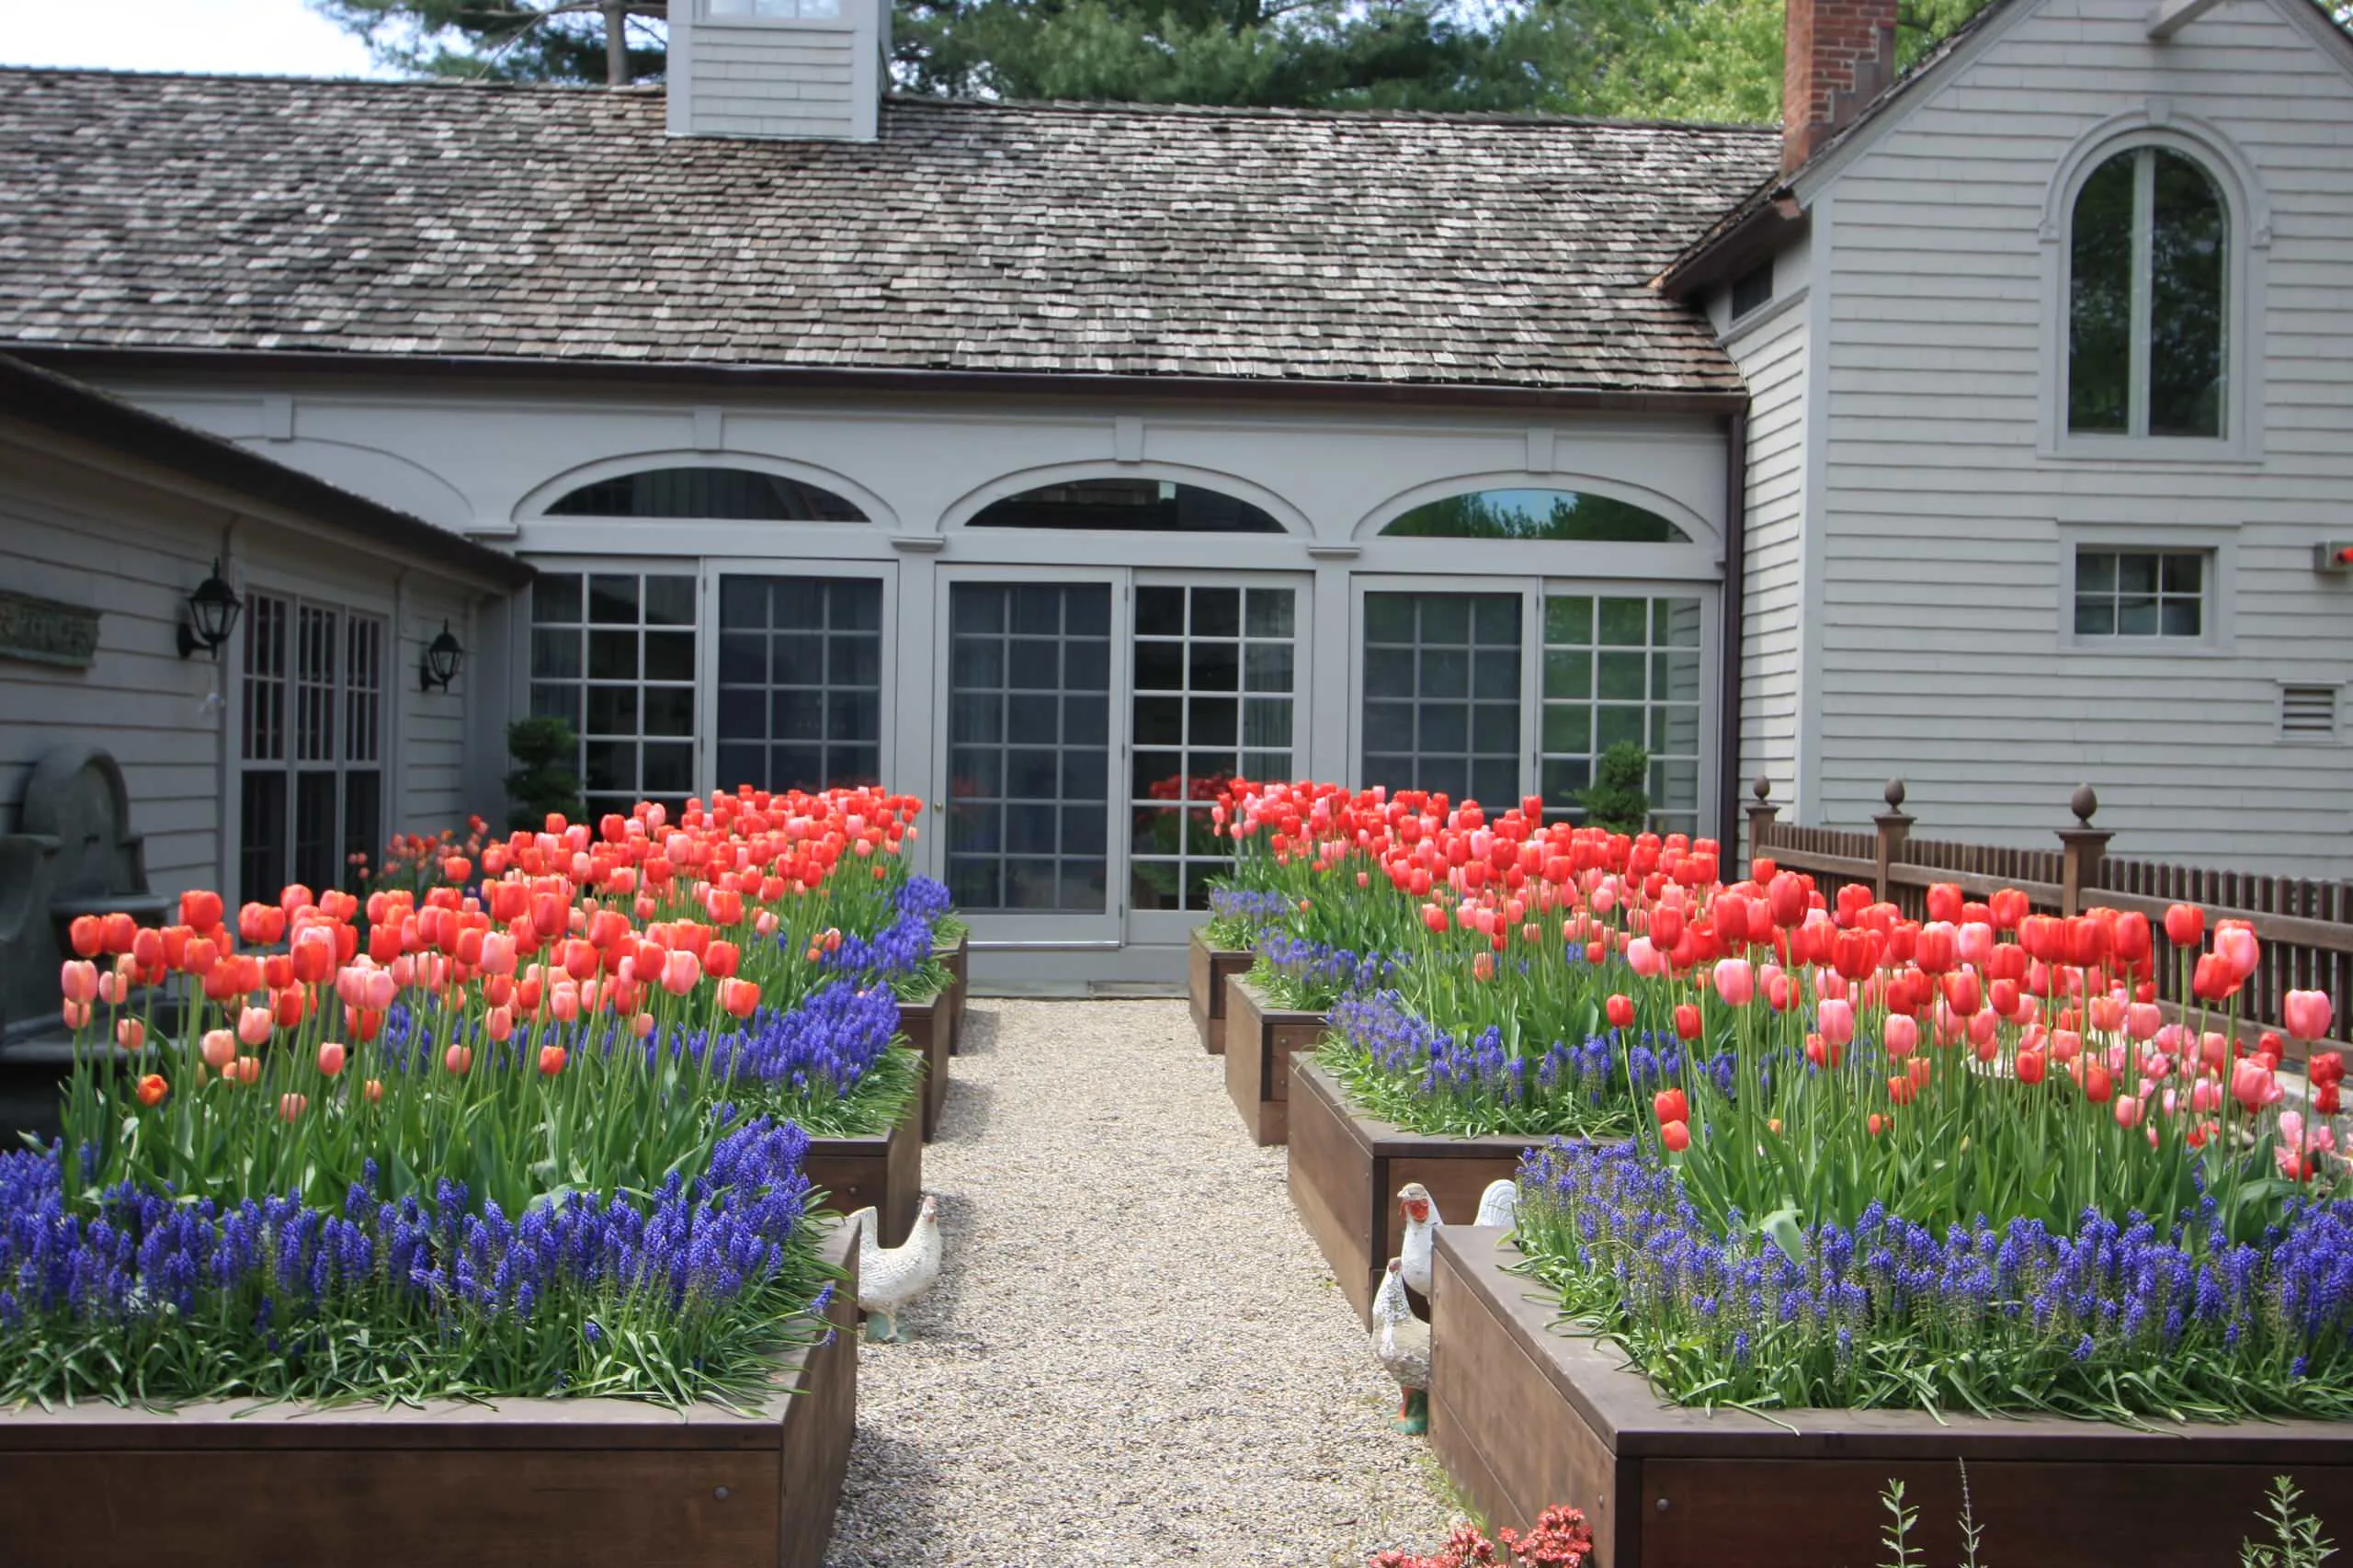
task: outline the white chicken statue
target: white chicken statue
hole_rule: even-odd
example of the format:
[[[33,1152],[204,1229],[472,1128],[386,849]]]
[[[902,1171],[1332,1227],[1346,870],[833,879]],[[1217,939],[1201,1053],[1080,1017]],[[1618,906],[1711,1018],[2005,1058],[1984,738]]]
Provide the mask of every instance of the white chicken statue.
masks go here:
[[[1498,1178],[1483,1189],[1474,1224],[1480,1227],[1514,1228],[1519,1191],[1516,1180],[1509,1178]]]
[[[1407,1182],[1397,1194],[1404,1227],[1400,1247],[1403,1284],[1426,1301],[1430,1291],[1435,1232],[1445,1224],[1428,1190],[1420,1182]]]
[[[1402,1388],[1400,1413],[1394,1424],[1396,1430],[1414,1436],[1428,1431],[1427,1389],[1431,1365],[1431,1328],[1413,1314],[1403,1282],[1403,1260],[1392,1258],[1371,1309],[1377,1359]]]
[[[905,1338],[898,1324],[898,1314],[933,1285],[940,1269],[942,1248],[935,1198],[925,1196],[906,1243],[888,1248],[880,1245],[878,1212],[871,1205],[851,1213],[844,1222],[857,1232],[858,1242],[858,1306],[867,1316],[866,1338],[871,1343],[902,1342]]]

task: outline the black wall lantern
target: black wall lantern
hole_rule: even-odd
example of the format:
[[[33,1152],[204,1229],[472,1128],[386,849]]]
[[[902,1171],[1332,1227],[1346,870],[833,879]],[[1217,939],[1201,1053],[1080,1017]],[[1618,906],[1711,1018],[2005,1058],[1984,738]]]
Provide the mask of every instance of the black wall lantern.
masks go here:
[[[220,560],[214,559],[211,573],[188,597],[189,619],[178,627],[178,645],[183,659],[190,656],[200,648],[218,657],[218,650],[230,638],[243,604],[232,586],[220,575]]]
[[[420,670],[420,691],[430,691],[438,687],[446,691],[460,670],[464,651],[450,631],[446,619],[441,631],[425,649]]]

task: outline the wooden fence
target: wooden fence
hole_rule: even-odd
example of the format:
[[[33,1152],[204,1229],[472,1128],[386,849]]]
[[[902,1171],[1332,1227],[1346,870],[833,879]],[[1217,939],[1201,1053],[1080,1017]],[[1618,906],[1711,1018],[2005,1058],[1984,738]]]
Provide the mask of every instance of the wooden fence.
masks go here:
[[[2069,803],[2075,822],[2056,831],[2057,849],[2029,849],[1914,838],[1902,780],[1891,780],[1885,791],[1886,807],[1868,832],[1779,824],[1768,778],[1758,778],[1747,811],[1750,854],[1810,875],[1829,900],[1847,883],[1861,883],[1915,920],[1925,918],[1927,889],[1949,881],[1977,901],[2004,887],[2024,892],[2036,912],[2070,915],[2096,906],[2140,912],[2150,918],[2155,942],[2154,976],[2163,1000],[2177,1012],[2183,1000],[2181,967],[2163,930],[2165,910],[2174,903],[2194,903],[2206,910],[2208,932],[2222,917],[2245,920],[2259,937],[2261,962],[2242,994],[2243,1033],[2277,1027],[2284,994],[2290,989],[2323,989],[2333,998],[2335,1045],[2353,1035],[2353,883],[2316,881],[2119,858],[2108,854],[2112,833],[2091,825],[2098,802],[2089,786],[2077,789]]]

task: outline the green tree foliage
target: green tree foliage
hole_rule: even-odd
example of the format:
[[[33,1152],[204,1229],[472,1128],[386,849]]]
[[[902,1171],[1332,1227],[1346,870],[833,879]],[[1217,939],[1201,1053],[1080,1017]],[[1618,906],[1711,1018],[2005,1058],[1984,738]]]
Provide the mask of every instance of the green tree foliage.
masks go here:
[[[1596,761],[1593,787],[1577,793],[1577,802],[1585,811],[1586,823],[1616,833],[1635,834],[1646,829],[1651,808],[1647,789],[1649,756],[1643,747],[1629,740],[1613,743]]]
[[[542,827],[549,813],[559,813],[575,822],[585,816],[577,771],[578,742],[573,727],[561,718],[529,717],[512,722],[506,730],[510,756],[518,766],[506,777],[506,788],[512,805],[509,828],[536,831]]]
[[[899,0],[893,24],[896,83],[901,90],[938,96],[1283,107],[1550,112],[1621,118],[1767,124],[1777,117],[1780,85],[1782,0]],[[524,81],[606,81],[610,0],[309,0],[314,8],[368,40],[381,61],[408,72]],[[623,0],[629,73],[634,80],[660,75],[666,7],[657,0]],[[1905,60],[1973,14],[1987,0],[1909,0],[1900,40]]]

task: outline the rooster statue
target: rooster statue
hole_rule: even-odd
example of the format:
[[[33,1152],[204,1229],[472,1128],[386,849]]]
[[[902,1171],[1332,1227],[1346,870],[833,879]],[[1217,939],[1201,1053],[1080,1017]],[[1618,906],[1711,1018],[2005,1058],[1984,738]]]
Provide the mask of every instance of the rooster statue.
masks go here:
[[[878,1211],[871,1206],[852,1212],[844,1222],[855,1230],[858,1240],[858,1306],[867,1316],[866,1339],[874,1343],[901,1342],[905,1338],[898,1324],[899,1313],[932,1286],[940,1269],[942,1248],[935,1198],[926,1195],[906,1243],[887,1249],[880,1244]]]
[[[1402,1260],[1392,1258],[1372,1308],[1377,1359],[1401,1387],[1402,1398],[1395,1429],[1413,1436],[1428,1431],[1427,1389],[1431,1365],[1431,1327],[1414,1315],[1405,1294]]]
[[[1404,1228],[1401,1243],[1402,1280],[1405,1287],[1426,1301],[1430,1291],[1435,1232],[1445,1224],[1430,1194],[1420,1182],[1408,1182],[1399,1191],[1398,1198]]]
[[[1498,1227],[1511,1230],[1516,1224],[1518,1191],[1516,1181],[1510,1178],[1499,1178],[1487,1186],[1483,1191],[1474,1224],[1480,1227]]]

